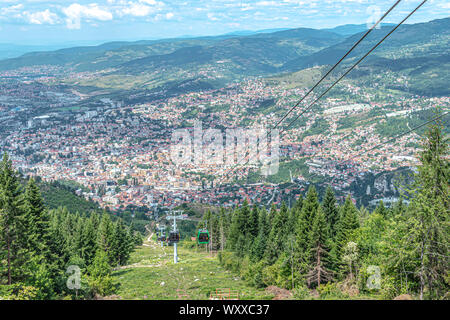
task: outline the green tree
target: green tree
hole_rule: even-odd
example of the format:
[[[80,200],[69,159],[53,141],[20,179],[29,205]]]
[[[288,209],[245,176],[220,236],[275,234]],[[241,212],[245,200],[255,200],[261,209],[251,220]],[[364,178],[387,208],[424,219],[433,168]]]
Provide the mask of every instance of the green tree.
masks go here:
[[[332,253],[333,257],[337,264],[335,269],[342,269],[345,264],[342,260],[342,253],[344,248],[348,242],[353,240],[356,236],[356,231],[360,226],[359,222],[358,211],[353,202],[350,196],[348,196],[345,201],[344,205],[340,209],[340,217],[337,230]]]
[[[314,283],[318,286],[322,283],[325,283],[332,280],[333,276],[332,277],[331,265],[329,257],[330,250],[329,231],[329,227],[323,210],[320,205],[314,219],[314,221],[309,236],[310,249],[309,262],[309,271],[307,275],[308,286]]]
[[[104,296],[109,295],[114,293],[116,286],[113,279],[111,275],[112,270],[109,264],[108,257],[105,251],[101,250],[98,250],[94,258],[92,265],[88,269],[89,276],[88,277],[88,282],[92,292],[92,295],[97,295]]]
[[[310,252],[310,234],[318,209],[320,205],[318,200],[318,196],[315,187],[311,186],[308,191],[307,195],[303,201],[302,207],[296,226],[295,234],[296,238],[295,243],[295,260],[296,264],[295,268],[300,272],[303,273],[307,271],[308,267]]]
[[[423,142],[423,150],[420,154],[420,163],[413,188],[410,192],[413,196],[408,212],[407,227],[408,233],[405,239],[405,245],[414,251],[419,261],[416,271],[419,279],[420,297],[422,300],[427,292],[429,298],[440,296],[448,290],[448,284],[445,279],[448,275],[448,248],[450,229],[449,219],[450,207],[449,181],[450,181],[448,154],[448,141],[444,137],[442,132],[443,126],[442,120],[438,120],[429,126],[426,136]]]
[[[265,256],[268,262],[271,263],[275,262],[284,249],[287,241],[288,217],[289,219],[287,205],[283,202],[281,207],[279,211],[275,215],[272,222],[271,230],[267,242],[267,249],[265,253]]]
[[[0,165],[0,218],[1,256],[0,260],[6,261],[6,270],[7,278],[7,282],[10,286],[14,281],[23,279],[26,273],[24,269],[27,260],[28,252],[23,246],[26,241],[24,239],[24,228],[23,221],[24,217],[23,206],[23,197],[17,175],[12,166],[11,161],[6,152]]]
[[[336,200],[335,195],[331,187],[327,187],[325,195],[322,203],[323,209],[329,228],[331,237],[335,237],[336,233],[337,226],[339,219],[339,213],[338,209],[336,205]]]

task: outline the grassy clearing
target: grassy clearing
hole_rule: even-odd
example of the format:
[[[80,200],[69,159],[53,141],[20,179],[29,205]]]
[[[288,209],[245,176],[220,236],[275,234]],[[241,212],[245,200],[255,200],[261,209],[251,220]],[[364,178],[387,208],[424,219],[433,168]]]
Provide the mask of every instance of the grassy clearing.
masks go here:
[[[160,299],[165,300],[185,299],[200,300],[209,298],[210,293],[219,288],[228,288],[239,291],[240,299],[270,299],[274,296],[266,294],[263,290],[251,287],[238,277],[220,266],[218,260],[205,252],[196,249],[178,248],[179,264],[173,264],[173,247],[160,248],[153,240],[140,247],[132,254],[130,265],[120,270],[115,271],[113,275],[116,281],[121,284],[117,294],[124,299]],[[185,296],[179,297],[179,293]],[[177,289],[182,291],[177,293]]]

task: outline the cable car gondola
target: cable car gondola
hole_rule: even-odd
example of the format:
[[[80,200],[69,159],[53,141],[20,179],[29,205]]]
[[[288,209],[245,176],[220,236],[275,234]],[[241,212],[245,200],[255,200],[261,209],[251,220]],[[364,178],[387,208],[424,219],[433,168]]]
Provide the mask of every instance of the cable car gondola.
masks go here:
[[[198,234],[197,239],[199,244],[208,244],[209,242],[209,234],[208,230],[204,229],[200,229],[198,232]]]
[[[158,238],[156,239],[161,242],[167,241],[166,240],[166,234],[161,232]]]
[[[169,244],[178,243],[180,239],[180,234],[177,230],[176,232],[172,231],[171,231],[169,235],[168,242]]]

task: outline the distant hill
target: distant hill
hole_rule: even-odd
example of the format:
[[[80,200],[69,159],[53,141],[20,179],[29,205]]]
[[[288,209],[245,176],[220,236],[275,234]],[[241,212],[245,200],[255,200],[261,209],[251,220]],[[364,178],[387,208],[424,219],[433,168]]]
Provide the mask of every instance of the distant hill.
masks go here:
[[[290,30],[280,31],[272,33],[226,39],[212,44],[206,45],[181,48],[171,53],[159,55],[152,55],[127,62],[119,66],[119,73],[134,74],[146,71],[151,72],[159,68],[180,68],[186,70],[207,65],[220,66],[226,60],[226,69],[235,74],[252,75],[257,75],[273,73],[278,71],[278,67],[291,59],[303,56],[342,40],[341,36],[329,32],[310,29],[301,28]]]
[[[0,61],[0,70],[7,70],[26,66],[41,65],[54,65],[81,71],[104,71],[96,78],[78,80],[76,86],[86,88],[87,92],[100,88],[113,91],[128,90],[149,90],[165,95],[220,87],[230,82],[250,76],[271,76],[299,71],[315,66],[323,66],[335,63],[360,38],[367,27],[364,23],[360,25],[347,25],[325,30],[302,28],[283,30],[265,30],[253,32],[238,32],[220,36],[178,39],[146,40],[131,42],[119,41],[106,43],[98,46],[87,46],[63,49],[49,52],[40,52],[28,53],[20,57]],[[415,94],[428,95],[449,95],[448,85],[449,77],[447,70],[450,65],[450,17],[419,24],[403,25],[395,32],[361,64],[361,68],[368,68],[366,74],[389,70],[411,77],[408,90]],[[392,25],[386,24],[379,29],[375,29],[354,51],[344,62],[343,67],[362,55],[392,29]],[[364,77],[364,72],[353,72],[350,77]]]
[[[368,31],[367,24],[345,24],[347,25],[343,25],[332,28],[322,29],[321,30],[332,32],[342,35],[347,36],[362,32]],[[392,26],[395,24],[389,23],[382,23],[381,26]]]
[[[32,52],[16,58],[0,61],[0,70],[8,70],[26,66],[41,65],[52,65],[72,67],[79,71],[98,70],[119,66],[127,62],[144,58],[151,60],[151,56],[176,55],[175,51],[184,48],[201,46],[205,52],[214,52],[214,57],[219,59],[224,58],[232,58],[242,53],[257,54],[261,52],[265,55],[274,50],[279,56],[286,55],[285,60],[309,54],[322,48],[338,43],[343,37],[330,32],[303,28],[269,33],[263,32],[245,36],[236,36],[226,35],[214,37],[206,37],[182,39],[145,40],[133,42],[120,41],[107,43],[97,46],[89,46],[77,47],[48,52]],[[273,64],[280,63],[280,58],[275,61],[269,61]],[[144,62],[143,59],[136,62]],[[177,64],[183,62],[178,60]],[[157,60],[162,60],[160,56]]]
[[[360,68],[369,69],[372,74],[382,71],[390,70],[396,72],[400,72],[410,77],[409,90],[413,93],[424,95],[449,95],[450,91],[448,87],[449,77],[448,72],[450,65],[450,18],[445,18],[428,22],[401,26],[388,38],[361,64]],[[284,64],[281,69],[290,73],[315,66],[328,65],[336,63],[363,34],[359,33],[351,36],[339,43],[323,49],[308,56],[295,59]],[[344,66],[353,62],[365,53],[393,28],[388,26],[384,26],[380,29],[374,30],[349,56],[344,62]]]

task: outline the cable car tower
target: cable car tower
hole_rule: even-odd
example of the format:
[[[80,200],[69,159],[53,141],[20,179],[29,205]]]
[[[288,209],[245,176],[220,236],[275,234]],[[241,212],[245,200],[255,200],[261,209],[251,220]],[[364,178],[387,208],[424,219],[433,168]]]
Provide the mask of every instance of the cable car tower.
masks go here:
[[[177,229],[176,223],[177,219],[181,220],[185,220],[186,216],[182,214],[184,212],[181,210],[177,210],[175,211],[171,211],[171,214],[166,216],[166,219],[169,220],[173,219],[173,229],[170,231],[168,241],[169,244],[174,244],[174,261],[175,265],[178,261],[177,250],[177,243],[179,242],[180,238],[180,233]]]
[[[157,240],[160,241],[161,247],[165,246],[164,245],[164,242],[167,240],[166,235],[165,228],[167,228],[163,225],[159,227],[159,235]]]

